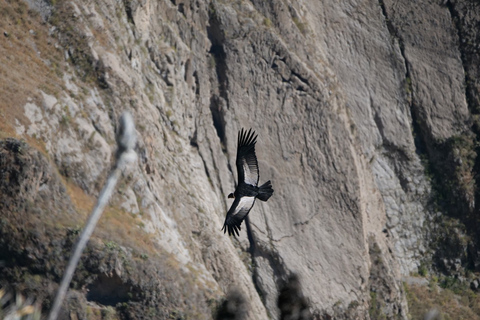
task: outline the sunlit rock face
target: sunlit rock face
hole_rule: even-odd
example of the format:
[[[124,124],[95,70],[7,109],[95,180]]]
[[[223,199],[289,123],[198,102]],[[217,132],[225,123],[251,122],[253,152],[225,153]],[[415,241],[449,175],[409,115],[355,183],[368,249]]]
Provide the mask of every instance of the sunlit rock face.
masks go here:
[[[49,163],[64,179],[92,199],[97,195],[111,165],[118,117],[125,110],[132,112],[138,135],[138,162],[126,171],[111,205],[138,218],[138,228],[148,234],[160,256],[168,255],[178,269],[190,276],[200,300],[220,302],[231,289],[244,295],[248,304],[247,319],[279,318],[281,313],[276,303],[283,284],[295,273],[312,314],[318,318],[368,318],[373,291],[386,318],[406,318],[408,311],[400,277],[416,271],[422,261],[432,257],[431,236],[438,218],[448,213],[448,204],[465,203],[462,213],[475,209],[475,182],[464,183],[474,167],[470,163],[476,131],[471,129],[473,106],[478,105],[477,62],[474,57],[475,33],[469,32],[479,17],[471,14],[472,6],[468,1],[444,4],[379,1],[213,1],[165,1],[143,0],[121,1],[27,1],[31,18],[40,21],[39,30],[24,29],[31,50],[38,51],[40,41],[48,42],[47,51],[34,54],[50,71],[52,84],[29,82],[30,92],[18,105],[10,130],[28,142],[38,142]],[[253,128],[258,134],[256,149],[260,170],[260,184],[271,179],[275,193],[268,202],[257,202],[237,239],[220,232],[237,176],[235,163],[237,134],[241,128]],[[110,289],[84,296],[130,304],[124,285],[123,268],[108,267],[84,285],[93,290],[102,286],[118,288],[117,299],[109,296]],[[459,188],[443,207],[436,204],[432,183],[445,178]],[[214,313],[205,315],[206,305],[197,307],[203,318],[211,318]],[[17,48],[11,37],[5,37],[11,48]],[[426,172],[426,164],[436,170]],[[470,81],[465,83],[467,69]]]

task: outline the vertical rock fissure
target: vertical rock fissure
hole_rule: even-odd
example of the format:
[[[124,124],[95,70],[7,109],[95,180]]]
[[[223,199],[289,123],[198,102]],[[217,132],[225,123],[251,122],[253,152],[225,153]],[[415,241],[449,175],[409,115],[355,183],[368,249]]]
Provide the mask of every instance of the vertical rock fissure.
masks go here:
[[[468,73],[467,68],[468,62],[466,56],[466,48],[465,41],[462,30],[461,21],[460,15],[455,8],[453,3],[449,1],[446,1],[446,7],[449,12],[454,25],[454,27],[457,33],[458,43],[462,65],[465,77],[465,94],[467,105],[469,109],[472,114],[479,114],[478,106],[475,106],[473,102],[472,103],[472,98],[469,94],[470,89],[470,84],[468,80]]]
[[[250,246],[249,247],[249,252],[252,258],[254,256],[255,250],[255,241],[254,234],[253,234],[249,218],[248,214],[245,220],[245,222],[247,235],[249,242]]]
[[[250,222],[249,216],[247,215],[245,222],[246,229],[248,240],[250,245],[248,250],[250,255],[250,259],[252,267],[252,273],[251,275],[253,284],[256,290],[260,297],[263,297],[262,292],[261,285],[259,284],[258,277],[258,266],[255,258],[256,254],[256,249],[254,236]],[[265,307],[266,306],[266,302],[262,298],[261,300]]]
[[[209,9],[209,25],[207,28],[208,37],[211,42],[210,55],[210,65],[214,74],[212,80],[212,91],[210,99],[210,107],[213,123],[219,138],[222,144],[222,149],[226,154],[226,126],[225,113],[228,108],[228,79],[227,56],[225,49],[225,36],[220,19],[217,15],[217,9],[212,2]],[[248,215],[244,222],[245,224],[249,246],[248,250],[252,264],[252,281],[264,305],[268,307],[264,298],[266,293],[262,288],[258,280],[259,277],[257,267],[256,257],[267,255],[257,248],[255,238]],[[269,252],[268,261],[275,260]],[[233,171],[228,162],[228,167],[231,172]]]
[[[397,39],[400,51],[405,68],[405,78],[404,89],[407,96],[407,101],[410,109],[410,113],[412,120],[412,127],[414,139],[415,149],[417,154],[423,158],[425,158],[426,154],[425,140],[421,129],[420,122],[420,118],[418,117],[413,98],[412,85],[412,81],[410,67],[408,60],[405,53],[405,48],[404,41],[398,32],[392,21],[389,16],[385,5],[384,0],[379,0],[379,4],[381,8],[385,21],[388,30],[390,34],[393,39]]]
[[[207,28],[208,37],[211,42],[210,52],[210,65],[214,73],[213,82],[217,85],[213,88],[210,103],[210,107],[212,114],[213,123],[222,144],[222,149],[226,152],[225,129],[225,108],[228,108],[228,92],[227,94],[228,83],[226,59],[226,53],[224,47],[225,39],[224,32],[221,27],[221,22],[216,14],[216,9],[212,3],[210,9],[209,25]]]
[[[124,2],[125,12],[127,17],[127,21],[135,25],[135,22],[133,18],[133,14],[132,5],[131,1],[127,0],[122,1]]]
[[[425,186],[430,186],[427,179],[431,162],[427,149],[428,137],[428,133],[423,130],[426,126],[421,113],[421,107],[416,100],[412,78],[413,70],[406,51],[407,44],[401,33],[403,31],[395,24],[396,20],[394,14],[386,4],[384,0],[378,0],[386,26],[391,38],[392,51],[396,51],[397,47],[399,54],[394,54],[400,63],[399,67],[403,66],[403,77],[400,89],[403,99],[407,105],[407,112],[410,116],[411,134],[415,153],[420,160],[422,169],[414,169],[410,172],[405,172],[405,166],[411,167],[412,162],[416,162],[415,167],[417,167],[419,161],[413,159],[414,157],[404,150],[384,141],[382,146],[388,155],[393,159],[395,164],[394,169],[395,174],[398,179],[400,186],[406,195],[415,199],[420,202],[423,210],[430,210],[428,207],[431,195],[427,194],[420,199],[418,198],[418,194],[413,194],[410,183],[412,178],[419,174],[424,174],[418,181],[425,180]],[[417,223],[416,219],[423,217],[408,218],[402,214],[401,220],[404,224],[401,228],[397,229],[400,234],[392,239],[396,246],[404,236],[411,237],[413,228],[415,236],[422,244],[411,249],[415,251],[414,257],[406,258],[415,264],[421,259],[428,259],[418,250],[425,245],[428,247],[428,227],[422,223]],[[396,251],[396,258],[402,259],[406,256]],[[418,211],[415,215],[422,215]],[[402,68],[398,68],[401,73]],[[372,303],[369,307],[373,307]],[[410,269],[412,265],[407,268]]]
[[[263,303],[269,312],[271,317],[275,319],[275,315],[271,315],[272,301],[272,296],[276,299],[280,289],[279,284],[286,281],[292,274],[284,262],[281,255],[278,252],[272,242],[273,234],[268,220],[265,214],[264,215],[267,232],[268,243],[263,241],[257,242],[247,215],[246,223],[247,235],[250,243],[249,252],[251,256],[252,268],[252,281]],[[265,274],[261,271],[265,272],[265,266],[268,265],[271,273],[270,274],[275,284],[276,291],[273,290],[265,284]]]
[[[383,15],[389,32],[392,36],[396,37],[398,36],[396,30],[393,25],[392,21],[389,19],[385,5],[384,1],[383,0],[379,0],[379,4],[381,8],[382,12]]]
[[[226,152],[225,129],[226,125],[225,119],[224,102],[226,101],[217,95],[213,94],[210,99],[210,109],[214,126],[217,134],[222,144],[222,151]]]
[[[384,0],[378,0],[389,31],[393,38],[397,40],[405,67],[405,91],[410,110],[415,148],[422,161],[425,171],[425,175],[431,178],[432,191],[429,198],[429,203],[434,210],[441,210],[445,214],[435,219],[433,229],[435,234],[429,240],[432,251],[432,261],[436,269],[442,272],[451,272],[455,261],[460,261],[463,265],[467,260],[471,262],[480,258],[480,251],[477,251],[476,258],[467,257],[466,245],[463,241],[465,234],[472,235],[476,233],[476,224],[480,222],[475,218],[471,207],[470,194],[480,180],[476,173],[480,165],[478,157],[478,149],[472,149],[479,137],[479,133],[474,137],[468,129],[449,137],[442,141],[435,137],[428,127],[425,107],[419,104],[422,94],[416,90],[419,79],[412,79],[412,66],[406,53],[407,44],[400,34],[401,30],[395,24],[395,17],[388,17],[389,12]],[[476,109],[468,95],[468,62],[465,56],[465,48],[467,44],[462,33],[461,17],[454,4],[447,1],[445,6],[449,13],[457,36],[462,65],[465,75],[466,84],[464,89],[467,100],[467,106],[472,114],[478,113]],[[459,230],[452,230],[448,222],[447,216],[458,222]],[[470,175],[474,177],[474,184],[472,188],[467,179]],[[447,232],[451,232],[453,236],[446,238],[441,235]],[[475,167],[470,166],[471,161],[475,161]],[[479,244],[479,236],[473,236]],[[479,198],[477,190],[475,196]],[[475,243],[475,249],[479,246]]]

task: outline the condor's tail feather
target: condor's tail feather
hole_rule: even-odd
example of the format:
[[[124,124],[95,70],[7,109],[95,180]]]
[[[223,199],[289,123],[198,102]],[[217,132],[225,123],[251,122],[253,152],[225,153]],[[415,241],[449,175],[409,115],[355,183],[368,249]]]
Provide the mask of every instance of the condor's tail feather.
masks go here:
[[[270,180],[268,181],[259,187],[259,189],[257,197],[259,200],[266,201],[270,198],[274,191],[272,187],[271,181]]]

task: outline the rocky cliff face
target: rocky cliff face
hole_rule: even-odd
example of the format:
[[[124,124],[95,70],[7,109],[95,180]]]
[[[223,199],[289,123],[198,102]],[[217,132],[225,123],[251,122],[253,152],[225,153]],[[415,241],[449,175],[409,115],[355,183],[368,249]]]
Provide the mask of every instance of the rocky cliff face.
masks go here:
[[[315,318],[407,318],[408,308],[400,279],[424,264],[451,274],[478,266],[477,191],[478,79],[478,4],[466,0],[447,3],[374,1],[217,1],[91,0],[3,2],[2,69],[1,136],[26,140],[6,140],[1,156],[4,177],[13,177],[15,157],[27,157],[20,167],[33,173],[4,181],[1,186],[14,206],[2,206],[3,238],[0,260],[6,260],[4,281],[41,296],[49,303],[62,270],[48,266],[68,260],[68,250],[107,174],[112,159],[116,122],[123,109],[133,113],[138,133],[138,163],[127,171],[90,248],[65,310],[81,318],[97,306],[104,314],[110,305],[119,317],[127,318],[156,312],[159,317],[209,318],[225,294],[235,287],[248,301],[247,319],[280,318],[277,302],[282,283],[296,273]],[[249,237],[244,230],[238,239],[228,237],[219,231],[230,203],[225,196],[234,189],[237,131],[252,126],[258,133],[257,153],[261,182],[271,179],[276,193],[267,203],[257,203],[249,217]],[[17,235],[19,226],[30,233],[42,229],[32,241]],[[22,219],[13,219],[19,203],[44,204],[22,207]],[[24,224],[35,213],[41,217],[36,225]],[[36,259],[18,261],[32,250]],[[43,283],[24,282],[28,274]],[[179,303],[191,291],[196,297]],[[28,152],[19,156],[16,144]],[[47,175],[52,183],[38,183]]]

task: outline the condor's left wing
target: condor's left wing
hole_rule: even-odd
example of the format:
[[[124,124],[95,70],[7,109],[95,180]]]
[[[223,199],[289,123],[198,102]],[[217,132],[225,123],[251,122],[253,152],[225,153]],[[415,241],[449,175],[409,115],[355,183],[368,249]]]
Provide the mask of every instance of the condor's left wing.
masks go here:
[[[237,236],[239,236],[239,230],[241,230],[241,224],[253,206],[255,201],[255,197],[240,197],[235,199],[232,205],[227,214],[224,225],[222,229],[226,234],[227,228],[229,236],[236,233]]]
[[[255,153],[256,136],[254,130],[253,132],[251,128],[248,132],[243,129],[239,132],[238,139],[237,154],[236,163],[238,175],[238,182],[239,186],[242,182],[255,186],[257,186],[259,178],[258,162]]]

